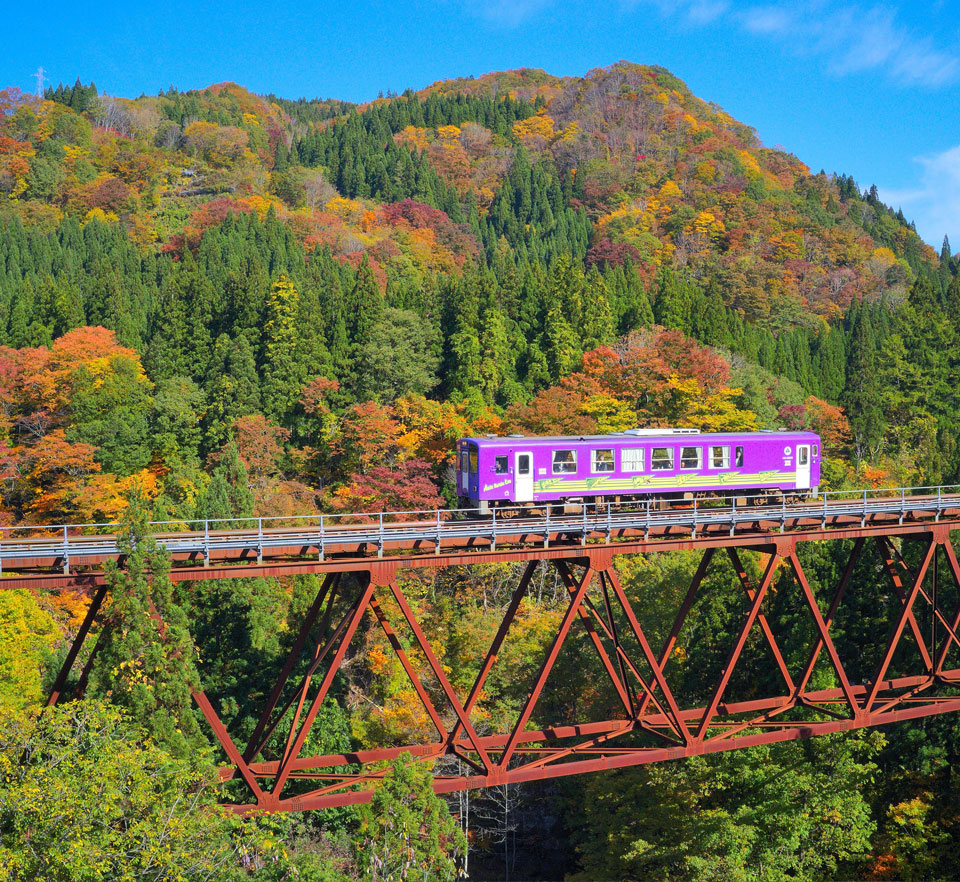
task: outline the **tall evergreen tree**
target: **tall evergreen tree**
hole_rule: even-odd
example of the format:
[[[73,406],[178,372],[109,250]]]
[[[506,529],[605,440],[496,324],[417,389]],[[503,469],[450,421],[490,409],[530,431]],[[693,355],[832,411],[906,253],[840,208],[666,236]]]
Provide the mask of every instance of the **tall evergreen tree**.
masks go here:
[[[191,691],[200,688],[194,646],[188,628],[186,615],[176,596],[169,575],[169,560],[150,535],[148,525],[149,510],[143,497],[134,495],[125,513],[126,524],[121,535],[123,567],[109,561],[106,565],[106,579],[110,588],[102,626],[106,635],[92,667],[89,683],[89,695],[108,697],[113,704],[124,707],[168,750],[178,756],[188,756],[204,743],[193,708]]]
[[[267,298],[261,350],[262,404],[265,414],[280,421],[290,412],[297,401],[305,379],[305,367],[299,356],[301,335],[297,320],[299,315],[299,295],[293,283],[285,276],[280,276],[272,287]]]

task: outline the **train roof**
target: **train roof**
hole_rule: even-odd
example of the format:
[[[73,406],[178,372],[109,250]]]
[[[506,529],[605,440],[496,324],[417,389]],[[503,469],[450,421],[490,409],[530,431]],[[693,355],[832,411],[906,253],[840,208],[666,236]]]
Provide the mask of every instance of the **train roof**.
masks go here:
[[[518,434],[473,436],[461,438],[461,441],[476,443],[481,446],[508,443],[535,446],[563,443],[654,441],[712,440],[718,439],[729,440],[748,438],[753,439],[764,439],[785,438],[807,439],[816,444],[820,439],[816,433],[804,430],[764,430],[756,432],[730,432],[708,433],[693,429],[658,428],[656,429],[631,429],[606,434],[541,436]]]

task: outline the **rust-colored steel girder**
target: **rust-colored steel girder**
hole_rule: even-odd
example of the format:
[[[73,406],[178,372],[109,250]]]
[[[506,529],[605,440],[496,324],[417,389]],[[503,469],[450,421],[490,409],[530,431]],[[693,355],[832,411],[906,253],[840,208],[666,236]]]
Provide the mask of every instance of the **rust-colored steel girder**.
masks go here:
[[[960,710],[960,667],[948,668],[951,648],[960,656],[960,567],[949,535],[960,523],[947,518],[927,523],[858,525],[753,534],[624,539],[619,542],[569,542],[427,556],[405,555],[317,562],[327,573],[252,731],[238,747],[209,696],[199,690],[194,697],[227,759],[220,776],[246,792],[232,807],[239,812],[299,811],[368,801],[388,762],[404,752],[432,766],[443,756],[459,760],[457,773],[436,772],[433,789],[444,792],[557,777],[767,744]],[[434,732],[419,743],[374,746],[343,754],[305,756],[309,733],[342,665],[357,649],[350,645],[365,618],[382,632]],[[425,632],[397,577],[401,569],[494,561],[526,562],[470,688],[461,694]],[[565,606],[512,723],[499,733],[480,730],[477,709],[538,567],[553,568],[566,593]],[[715,679],[703,683],[702,700],[686,701],[671,665],[710,568],[728,561],[743,590],[744,610]],[[698,550],[703,554],[664,638],[653,642],[613,566],[615,555],[682,548]],[[853,675],[831,633],[854,581],[854,569],[870,549],[890,585],[888,626],[876,636],[874,669]],[[567,684],[558,681],[557,661],[575,638],[578,660],[594,659],[610,694],[603,719],[551,726],[541,717],[545,691],[563,695]],[[797,551],[800,542],[852,539],[839,582],[829,592],[812,587]],[[787,654],[770,612],[774,586],[809,616],[809,641]],[[772,694],[741,700],[729,699],[747,651],[767,654]],[[83,643],[92,629],[106,590],[100,587],[54,687],[51,702],[60,700]],[[914,540],[922,554],[913,573],[894,540]],[[833,685],[810,689],[818,662]],[[954,590],[944,591],[935,583],[940,560]],[[743,554],[756,554],[760,577],[754,582]],[[250,569],[230,567],[230,576],[248,576]],[[956,608],[943,608],[947,595],[956,596]]]

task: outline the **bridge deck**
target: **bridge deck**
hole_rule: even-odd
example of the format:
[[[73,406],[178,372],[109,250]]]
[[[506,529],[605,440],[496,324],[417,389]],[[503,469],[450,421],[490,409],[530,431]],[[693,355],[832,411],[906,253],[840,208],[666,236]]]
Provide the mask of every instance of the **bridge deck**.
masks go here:
[[[603,542],[621,553],[714,547],[731,544],[763,547],[776,535],[788,533],[800,541],[887,533],[894,525],[901,534],[922,532],[932,523],[945,523],[960,530],[960,493],[954,488],[906,490],[826,494],[813,501],[743,506],[732,500],[695,502],[660,510],[655,503],[585,505],[573,514],[497,515],[484,519],[465,517],[465,513],[441,511],[362,515],[325,515],[154,525],[156,541],[170,554],[175,580],[362,570],[382,558],[403,566],[438,566],[525,558],[535,551],[538,557],[569,556],[570,549]],[[0,529],[0,587],[57,587],[71,583],[101,584],[103,563],[123,557],[123,547],[114,524]]]

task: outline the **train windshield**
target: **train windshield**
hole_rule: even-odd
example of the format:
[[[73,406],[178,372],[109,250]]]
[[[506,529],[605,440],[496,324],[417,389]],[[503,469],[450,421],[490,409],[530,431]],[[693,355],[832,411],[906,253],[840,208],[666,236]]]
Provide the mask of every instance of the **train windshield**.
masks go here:
[[[468,459],[468,468],[469,474],[474,475],[478,474],[479,468],[479,459],[478,448],[474,445],[470,445]]]

